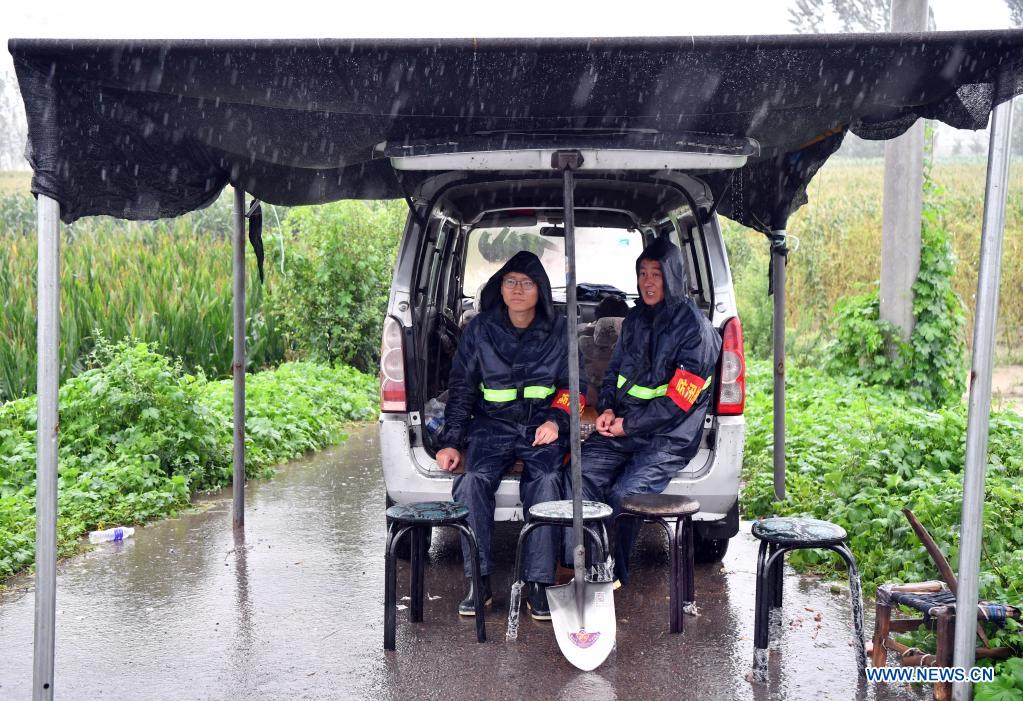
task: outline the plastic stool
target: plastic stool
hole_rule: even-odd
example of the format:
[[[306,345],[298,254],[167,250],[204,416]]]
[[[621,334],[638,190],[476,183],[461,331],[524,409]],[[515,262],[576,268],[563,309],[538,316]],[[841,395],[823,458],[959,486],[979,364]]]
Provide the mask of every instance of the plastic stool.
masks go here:
[[[809,518],[792,517],[788,518],[767,518],[753,523],[751,531],[753,536],[761,540],[757,566],[753,676],[755,681],[767,681],[768,647],[770,640],[770,609],[782,607],[784,554],[793,550],[811,548],[829,549],[839,554],[847,565],[852,603],[853,623],[858,642],[857,662],[861,675],[866,667],[866,659],[860,581],[855,559],[845,543],[846,531],[839,526],[830,522]]]
[[[700,503],[691,497],[663,494],[637,494],[625,497],[616,523],[623,518],[637,518],[648,523],[659,523],[664,529],[668,538],[670,558],[669,591],[669,629],[672,634],[683,633],[683,614],[685,606],[695,602],[694,562],[694,539],[692,518],[700,509]],[[669,526],[669,520],[674,520],[674,529]]]
[[[423,622],[423,612],[426,547],[426,539],[430,528],[437,527],[449,527],[458,530],[468,541],[472,559],[471,565],[475,607],[476,629],[478,642],[482,643],[486,641],[485,625],[478,549],[475,536],[468,523],[468,509],[463,503],[435,501],[391,506],[386,512],[388,530],[385,551],[385,611],[384,650],[395,650],[396,606],[396,561],[397,547],[402,537],[411,532],[411,573],[410,622]]]
[[[514,579],[510,600],[507,638],[513,640],[517,636],[518,604],[523,581],[522,553],[529,534],[536,528],[545,527],[571,527],[573,523],[573,500],[559,500],[537,503],[529,509],[529,521],[521,530],[517,545],[515,567],[513,574]],[[611,507],[603,503],[583,500],[583,526],[584,534],[588,535],[597,549],[595,556],[594,581],[611,582],[613,565],[610,561],[610,551],[606,523],[613,513]]]

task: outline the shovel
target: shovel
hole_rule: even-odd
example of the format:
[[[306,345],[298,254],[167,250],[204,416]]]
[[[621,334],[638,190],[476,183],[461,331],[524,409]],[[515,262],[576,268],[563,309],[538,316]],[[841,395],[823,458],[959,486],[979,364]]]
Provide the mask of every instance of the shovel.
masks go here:
[[[558,645],[568,661],[582,671],[590,671],[602,664],[615,646],[616,630],[612,584],[585,580],[585,552],[583,536],[582,474],[581,470],[578,341],[577,334],[578,318],[575,261],[574,203],[574,170],[582,165],[582,155],[576,151],[555,151],[551,165],[564,173],[564,219],[565,237],[569,384],[571,469],[573,497],[574,578],[568,584],[547,587],[547,595]]]

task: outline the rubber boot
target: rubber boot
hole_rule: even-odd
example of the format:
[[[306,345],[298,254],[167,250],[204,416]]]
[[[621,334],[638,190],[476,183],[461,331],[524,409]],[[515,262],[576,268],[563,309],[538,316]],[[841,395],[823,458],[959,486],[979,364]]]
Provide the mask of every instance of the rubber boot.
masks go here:
[[[531,617],[536,620],[546,621],[552,618],[546,592],[547,584],[536,582],[528,582],[529,591],[527,603]]]
[[[458,611],[459,615],[473,617],[476,613],[475,608],[474,591],[470,580],[470,587],[467,595],[463,601],[459,604]],[[484,606],[491,605],[493,600],[489,575],[485,575],[481,577],[482,583],[482,589]]]

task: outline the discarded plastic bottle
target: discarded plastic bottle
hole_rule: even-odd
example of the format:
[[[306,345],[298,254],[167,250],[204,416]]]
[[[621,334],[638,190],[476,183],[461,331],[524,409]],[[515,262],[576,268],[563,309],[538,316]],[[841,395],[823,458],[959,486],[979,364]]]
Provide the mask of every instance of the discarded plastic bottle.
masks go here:
[[[90,532],[89,537],[90,543],[95,544],[112,541],[122,541],[133,536],[135,531],[133,527],[119,527]]]
[[[445,419],[444,414],[445,404],[435,398],[431,398],[426,404],[424,408],[424,413],[427,419],[426,427],[430,435],[434,436],[440,433],[444,425]]]

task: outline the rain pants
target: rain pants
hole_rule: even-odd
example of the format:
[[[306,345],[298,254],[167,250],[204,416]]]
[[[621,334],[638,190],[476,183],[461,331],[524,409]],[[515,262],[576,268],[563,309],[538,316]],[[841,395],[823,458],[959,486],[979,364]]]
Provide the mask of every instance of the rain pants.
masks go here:
[[[465,327],[452,363],[444,427],[438,438],[438,448],[455,447],[463,452],[465,472],[454,477],[452,498],[469,506],[469,521],[478,541],[482,575],[493,572],[492,547],[496,493],[505,472],[518,458],[525,464],[519,483],[524,518],[532,504],[564,498],[562,477],[569,437],[567,322],[555,312],[549,279],[538,257],[524,250],[512,257],[486,284],[481,294],[480,314]],[[500,292],[503,279],[510,272],[524,273],[539,286],[535,319],[527,329],[513,327]],[[525,580],[554,583],[554,562],[561,537],[557,529],[539,528],[530,535],[524,554]],[[532,447],[537,427],[549,420],[558,424],[559,438],[551,444]],[[463,542],[465,573],[470,576],[468,545]],[[585,396],[585,384],[580,389]]]

